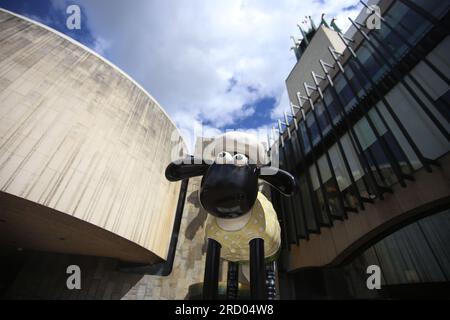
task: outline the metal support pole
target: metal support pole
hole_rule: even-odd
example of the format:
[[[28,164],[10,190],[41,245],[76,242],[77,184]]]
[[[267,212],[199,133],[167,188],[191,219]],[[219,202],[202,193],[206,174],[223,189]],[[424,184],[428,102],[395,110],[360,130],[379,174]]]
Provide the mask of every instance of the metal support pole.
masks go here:
[[[267,300],[266,283],[265,271],[264,252],[264,240],[260,238],[257,238],[250,241],[250,276],[251,298],[253,300]]]
[[[311,89],[315,90],[315,88],[308,85],[308,84],[304,83],[304,86],[306,94],[311,110],[319,132],[320,142],[322,149],[322,151],[325,155],[327,162],[333,181],[336,185],[336,189],[338,193],[338,197],[339,204],[341,208],[343,216],[333,216],[331,212],[330,215],[334,218],[340,219],[347,218],[346,208],[342,194],[339,190],[339,187],[337,183],[337,180],[333,165],[328,151],[324,143],[324,138],[323,131],[320,124],[315,108],[314,104],[311,97],[309,90]]]
[[[405,74],[405,77],[411,81],[420,91],[429,102],[438,110],[441,109],[450,108],[450,104],[436,100],[430,95],[430,94],[421,84],[411,72]],[[395,57],[395,52],[380,38],[376,32],[372,33],[374,38],[380,45],[390,56]],[[410,85],[402,78],[402,76],[397,74],[397,70],[394,69],[393,71],[396,77],[397,77],[403,81],[402,83],[405,87]],[[407,72],[409,70],[409,66],[405,65],[405,63],[401,61],[397,61],[400,66],[404,67]],[[450,137],[449,131],[444,130],[443,132],[444,136]],[[440,127],[443,125],[440,123],[434,124]],[[415,91],[411,90],[407,90],[413,93],[416,95]],[[434,116],[430,111],[429,117]],[[423,104],[422,100],[419,102]],[[388,62],[390,61],[386,59]]]
[[[338,34],[341,38],[347,49],[351,52],[351,56],[349,61],[349,65],[353,72],[357,75],[356,69],[353,65],[354,61],[361,72],[370,84],[374,91],[378,99],[382,101],[390,115],[402,133],[405,138],[408,142],[421,163],[425,167],[428,172],[432,171],[430,166],[431,160],[425,158],[422,153],[397,115],[394,111],[392,106],[387,100],[384,95],[380,93],[377,86],[374,82],[369,73],[367,69],[360,60],[357,55],[350,46],[346,37],[342,34]],[[379,60],[374,60],[379,63]],[[378,65],[382,66],[381,64]]]
[[[314,151],[314,148],[312,136],[310,129],[307,123],[305,112],[304,112],[302,99],[307,101],[307,98],[300,95],[300,93],[297,93],[298,98],[299,102],[301,108],[300,111],[302,115],[302,119],[306,130],[306,135],[308,139],[309,143],[311,147],[311,153],[316,171],[321,191],[325,206],[325,212],[331,226],[333,222],[331,215],[331,211],[330,209],[328,195],[324,185],[321,172],[318,163],[316,155]]]
[[[329,50],[336,64],[340,65],[341,73],[342,75],[348,85],[360,108],[359,107],[357,111],[361,112],[362,117],[366,120],[375,136],[377,141],[381,142],[382,149],[393,171],[399,182],[402,187],[406,187],[405,179],[405,175],[402,173],[401,168],[397,161],[393,152],[388,144],[378,131],[369,114],[369,111],[359,97],[356,89],[348,77],[344,69],[340,64],[338,56],[336,56],[336,52],[329,46]],[[366,91],[365,90],[364,86],[361,87]]]
[[[298,120],[294,109],[302,109],[298,106],[291,104],[291,110],[293,115],[294,121],[293,121],[296,129],[295,133],[297,142],[301,156],[300,163],[301,161],[301,166],[305,175],[306,183],[311,199],[311,201],[314,213],[313,218],[314,216],[314,221],[316,225],[316,229],[308,229],[309,232],[314,233],[320,234],[321,219],[320,216],[321,215],[320,208],[317,197],[313,188],[311,176],[306,162],[306,149],[303,143],[302,138],[299,133],[299,127],[297,122]],[[305,222],[307,222],[305,216]]]
[[[392,135],[394,139],[395,143],[397,147],[400,151],[405,159],[410,172],[412,173],[414,170],[411,163],[403,149],[393,133],[389,125],[382,114],[377,105],[376,101],[373,106],[373,107],[378,116],[381,120],[383,124]],[[357,79],[360,86],[363,90],[366,95],[370,94],[369,93],[364,86],[364,82],[361,77],[357,69],[353,65],[353,61],[350,60],[347,64],[354,74]],[[374,92],[378,100],[384,101],[385,99],[379,95],[378,90],[374,87]],[[405,179],[407,176],[411,181],[411,176],[404,175]],[[400,166],[397,161],[397,163],[400,169]]]
[[[446,139],[450,142],[450,134],[444,127],[436,117],[429,109],[407,82],[397,72],[394,67],[391,63],[380,50],[376,45],[374,45],[366,33],[362,30],[360,26],[350,18],[349,19],[352,24],[363,37],[365,38],[367,42],[378,56],[380,58],[390,67],[396,80],[400,82],[407,90],[412,97],[413,97],[430,119],[435,125]],[[380,45],[380,46],[384,48],[387,53],[393,54],[390,48],[386,48],[385,44],[380,40],[377,37],[374,32],[374,37]],[[425,97],[430,100],[434,104],[433,100],[420,84],[415,86],[417,86],[419,90],[421,90]],[[412,81],[414,77],[410,76],[409,77]],[[413,81],[414,85],[416,83]]]
[[[423,53],[423,55],[426,55],[427,53],[426,51],[421,44],[422,42],[432,46],[433,47],[435,46],[435,42],[431,39],[427,37],[421,39],[419,44],[415,47],[420,48],[420,49]],[[412,31],[403,24],[404,23],[399,22],[398,21],[398,26],[404,30],[407,34],[410,34],[414,32]],[[389,13],[384,16],[390,16]]]
[[[323,93],[319,85],[319,80],[318,82],[317,78],[324,80],[328,79],[326,77],[320,76],[312,72],[314,83],[315,81],[316,89],[319,94],[319,99],[323,105],[327,118],[331,125],[333,134],[336,142],[338,145],[339,149],[344,161],[345,166],[351,180],[355,193],[360,196],[359,190],[358,189],[351,169],[345,152],[343,146],[339,137],[331,114],[329,110],[329,107],[324,98]],[[366,182],[365,178],[363,176],[362,180],[368,192],[371,191],[369,187]],[[361,200],[372,204],[373,200],[372,199],[364,198],[361,195]],[[358,159],[362,168],[364,168],[364,165],[360,158]],[[360,201],[361,209],[364,210],[364,205],[361,205]],[[351,138],[350,138],[352,145],[355,146]],[[347,129],[350,130],[350,129],[347,125]],[[376,194],[376,188],[374,191]],[[356,147],[353,148],[356,149]]]
[[[271,199],[274,206],[274,208],[278,208],[277,212],[279,212],[281,216],[278,220],[279,220],[281,228],[281,244],[283,247],[288,249],[289,252],[290,248],[290,242],[287,233],[286,219],[284,209],[285,211],[282,201],[281,197],[282,197],[278,191],[274,191],[271,187]]]
[[[413,2],[414,1],[406,0],[398,0],[402,3],[431,23],[435,26],[439,26],[440,22],[437,18],[432,15],[421,7]]]
[[[239,281],[238,277],[239,273],[239,265],[237,262],[233,262],[229,261],[228,263],[227,282],[227,291],[226,295],[228,300],[237,300],[238,296],[239,285]]]
[[[292,228],[295,235],[295,242],[298,246],[299,242],[298,239],[297,224],[297,220],[294,213],[290,210],[285,210],[285,207],[293,207],[292,204],[290,197],[289,199],[281,199],[282,205],[282,210],[284,211],[288,211],[286,212],[291,218],[291,220],[295,223],[288,226]],[[285,119],[285,123],[278,119],[278,124],[280,132],[282,132],[282,126],[283,124],[286,128],[287,134],[288,134],[288,138],[291,139],[291,135],[289,123],[286,112],[284,115]],[[283,154],[283,159],[284,157],[286,164],[287,162],[287,158],[285,150],[287,141],[283,141],[283,147],[281,151]],[[287,167],[286,165],[286,168],[288,171]],[[290,240],[289,243],[291,243]]]
[[[284,142],[284,140],[281,128],[281,124],[279,123],[278,135],[278,139],[280,140],[282,148],[284,148],[285,147]],[[272,127],[272,133],[274,137],[275,140],[276,134],[277,129],[274,127]]]
[[[306,162],[306,155],[305,148],[303,143],[302,138],[297,131],[297,141],[300,147],[300,152],[301,150],[302,156],[301,165],[304,170],[307,188],[311,198],[311,202],[314,212],[314,221],[316,225],[316,229],[307,229],[312,233],[320,234],[320,226],[330,226],[326,223],[320,218],[321,212],[319,202],[316,194],[313,187],[311,175],[309,168]]]
[[[221,245],[216,241],[212,239],[208,239],[207,251],[206,258],[204,275],[203,292],[203,300],[217,300],[218,296],[218,287],[219,273],[220,255]]]
[[[330,76],[328,72],[327,67],[334,68],[334,66],[327,64],[320,60],[320,63],[329,83],[329,88],[334,100],[338,102],[337,104],[340,110],[339,111],[349,132],[351,142],[357,153],[359,153],[362,166],[363,169],[367,175],[372,185],[373,191],[379,199],[383,199],[383,194],[381,191],[382,187],[379,186],[374,176],[368,160],[357,135],[352,125],[349,121],[347,112]],[[376,162],[375,159],[371,159],[378,173],[380,171]],[[322,102],[326,103],[324,98]],[[383,178],[382,174],[380,178]]]
[[[277,295],[276,284],[276,283],[275,262],[271,262],[267,264],[266,265],[266,278],[267,296],[268,300],[276,300]]]
[[[350,180],[352,187],[354,193],[357,199],[361,209],[362,210],[366,209],[365,208],[361,194],[358,188],[348,161],[347,156],[344,150],[340,139],[336,131],[336,127],[335,126],[331,115],[326,104],[323,100],[323,94],[320,88],[318,78],[325,80],[326,78],[318,75],[313,71],[311,71],[312,77],[315,84],[315,90],[319,93],[319,98],[322,102],[327,120],[330,124],[332,134],[337,145],[340,153],[343,159],[344,165]],[[313,103],[311,98],[309,103]],[[368,198],[368,202],[372,202]]]
[[[450,108],[450,104],[437,100],[435,100],[421,84],[411,72],[410,72],[405,75],[420,91],[424,96],[436,109],[436,110]],[[384,40],[380,38],[376,32],[372,33],[374,39],[379,43],[381,48],[387,53],[391,56],[395,58],[395,54],[394,50],[387,45]],[[398,71],[393,68],[391,63],[386,59],[389,64],[393,70],[393,72],[397,78],[401,79],[403,86],[410,86],[406,82],[402,77],[402,76],[397,74]],[[402,67],[408,72],[410,67],[403,61],[397,61],[398,65]],[[445,137],[446,134],[448,134],[450,138],[450,135],[447,130],[446,132],[443,132]],[[442,126],[439,122],[436,126]],[[414,95],[416,94],[413,90]],[[381,57],[385,58],[384,56]],[[422,101],[419,102],[423,103]]]
[[[308,237],[306,227],[302,228],[300,221],[304,220],[303,221],[304,226],[306,226],[306,219],[304,211],[303,201],[296,201],[296,195],[291,196],[293,197],[285,198],[285,201],[289,201],[289,203],[292,209],[292,219],[294,223],[296,238],[296,244],[299,245],[299,238],[303,238]],[[297,175],[295,171],[295,165],[291,165],[291,160],[293,160],[293,155],[288,153],[288,148],[293,153],[292,139],[285,142],[287,147],[283,150],[283,154],[285,165],[285,170],[295,175]],[[301,212],[301,216],[297,217],[295,207],[296,209],[296,203],[300,208]],[[302,236],[302,232],[301,228],[306,235]]]
[[[404,37],[383,17],[375,10],[374,10],[367,5],[364,1],[360,0],[360,3],[368,9],[372,11],[371,13],[377,15],[377,16],[380,20],[380,22],[384,24],[393,34],[408,47],[414,55],[415,55],[413,51],[414,47],[413,46],[409,41],[409,40]],[[426,54],[421,50],[421,55],[419,58],[428,66],[445,82],[449,85],[450,85],[450,79],[443,73],[431,62],[426,58]]]
[[[297,229],[301,229],[305,232],[305,236],[301,238],[309,239],[308,228],[307,215],[304,202],[302,199],[302,191],[304,190],[301,190],[293,195],[293,202],[299,206],[301,210],[301,215],[300,219],[295,221],[303,221],[303,228],[299,224]],[[291,112],[292,112],[290,116],[294,125],[295,130],[293,131],[289,146],[293,154],[295,154],[295,150],[298,146],[298,142],[297,140],[295,144],[293,139],[298,140],[298,133],[297,134],[298,129],[297,120],[295,115],[295,111],[291,102]],[[295,156],[285,154],[286,163],[288,171],[295,175],[299,179],[300,175]],[[300,156],[300,161],[302,161],[304,157]],[[298,150],[300,153],[302,151]]]

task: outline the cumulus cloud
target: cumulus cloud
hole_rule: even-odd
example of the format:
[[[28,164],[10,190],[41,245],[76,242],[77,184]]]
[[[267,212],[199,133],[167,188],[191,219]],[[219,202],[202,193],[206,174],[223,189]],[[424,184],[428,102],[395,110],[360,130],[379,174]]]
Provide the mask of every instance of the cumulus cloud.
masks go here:
[[[289,49],[291,45],[290,35],[300,36],[296,24],[307,15],[311,15],[318,25],[321,13],[326,12],[328,20],[335,17],[344,30],[348,25],[347,16],[355,16],[361,8],[356,0],[319,0],[315,1],[279,0],[156,0],[152,1],[142,0],[125,1],[117,0],[80,0],[91,33],[100,40],[94,48],[133,77],[156,98],[181,129],[191,133],[195,124],[207,123],[206,134],[217,134],[225,126],[231,126],[240,119],[251,116],[256,112],[255,103],[263,97],[274,97],[278,105],[267,115],[275,118],[281,114],[284,106],[288,107],[284,81],[295,63],[295,57]],[[64,0],[53,0],[59,7]],[[235,128],[257,130],[262,128]]]

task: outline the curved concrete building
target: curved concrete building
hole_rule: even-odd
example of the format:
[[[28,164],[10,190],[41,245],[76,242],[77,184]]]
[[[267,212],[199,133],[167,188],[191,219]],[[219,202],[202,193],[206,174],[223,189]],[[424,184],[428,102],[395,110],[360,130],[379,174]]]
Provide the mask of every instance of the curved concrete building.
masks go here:
[[[168,252],[181,184],[168,183],[164,176],[164,168],[171,160],[171,150],[180,141],[170,141],[176,127],[158,103],[141,87],[123,72],[82,45],[42,25],[4,11],[0,12],[0,235],[2,245],[47,251],[118,258],[123,261],[151,264],[165,260]]]

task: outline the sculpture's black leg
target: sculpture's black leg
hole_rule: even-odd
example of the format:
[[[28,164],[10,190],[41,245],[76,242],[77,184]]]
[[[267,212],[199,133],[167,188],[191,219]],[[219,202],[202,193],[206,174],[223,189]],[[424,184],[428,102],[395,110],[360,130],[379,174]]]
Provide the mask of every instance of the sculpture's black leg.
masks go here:
[[[219,266],[220,262],[220,255],[221,245],[216,241],[212,239],[208,239],[208,243],[207,250],[205,267],[203,289],[203,299],[208,300],[213,300],[217,299],[218,295]]]
[[[263,300],[267,299],[265,281],[266,281],[265,276],[264,250],[264,240],[259,238],[250,241],[250,279],[251,295],[251,299],[258,300]]]
[[[271,263],[266,264],[266,278],[267,296],[268,300],[276,300],[276,294],[277,296],[276,289],[276,283],[275,266],[275,262],[271,262]]]
[[[230,300],[236,300],[238,296],[238,287],[239,283],[238,279],[239,265],[237,262],[230,262],[232,261],[228,262],[227,284],[227,299]]]

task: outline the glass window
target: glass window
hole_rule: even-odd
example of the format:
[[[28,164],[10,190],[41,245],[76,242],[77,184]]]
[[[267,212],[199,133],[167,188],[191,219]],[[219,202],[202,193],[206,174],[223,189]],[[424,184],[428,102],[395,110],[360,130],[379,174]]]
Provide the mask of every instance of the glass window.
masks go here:
[[[328,201],[328,205],[331,215],[339,217],[343,215],[344,209],[341,204],[340,199],[340,195],[339,188],[337,182],[333,177],[332,170],[329,165],[326,155],[323,155],[317,160],[321,175],[324,186],[325,191],[327,195]]]
[[[340,73],[334,78],[335,86],[336,90],[346,111],[349,112],[353,107],[356,102],[356,97],[354,96],[352,91],[348,83],[341,73]]]
[[[357,122],[354,128],[364,151],[363,151],[370,164],[372,172],[376,172],[375,178],[377,179],[378,184],[389,186],[397,182],[397,178],[386,154],[385,147],[380,140],[377,140],[375,134],[369,125],[368,121],[364,118]],[[379,125],[383,125],[380,122]]]
[[[340,109],[338,105],[338,101],[336,101],[333,97],[332,93],[330,92],[331,88],[328,86],[325,90],[323,94],[324,94],[324,100],[332,119],[334,124],[337,124],[341,118],[340,113]]]
[[[351,79],[351,81],[354,81],[356,88],[362,87],[367,91],[371,90],[372,88],[371,82],[367,79],[365,72],[365,70],[362,70],[358,63],[354,62],[352,63],[352,67],[351,69],[348,65],[344,66],[344,70],[347,72],[354,78],[354,74],[353,69],[357,72],[359,76],[356,76],[355,79]],[[362,91],[361,94],[364,94],[364,90],[361,88]],[[360,82],[362,81],[363,83]]]
[[[289,139],[285,141],[285,146],[284,153],[286,154],[285,167],[289,172],[293,172],[292,171],[295,167],[296,158],[294,157],[293,142],[291,139]]]
[[[380,136],[384,135],[388,130],[381,119],[378,114],[374,108],[372,108],[369,112],[369,114],[370,118],[374,125],[377,131]]]
[[[377,55],[377,60],[375,60],[374,55],[378,54],[365,42],[364,42],[358,49],[356,53],[358,58],[363,66],[364,66],[368,74],[373,80],[376,83],[384,74],[388,70],[389,66],[386,64],[380,65],[377,61],[381,59]]]
[[[422,167],[422,165],[419,160],[417,156],[404,135],[390,114],[387,110],[387,108],[384,104],[380,103],[378,105],[379,109],[390,128],[392,133],[395,137],[408,159],[410,163],[414,169],[418,169]]]
[[[372,41],[377,47],[381,49],[382,52],[386,53],[385,57],[387,58],[392,65],[395,65],[397,61],[401,59],[407,51],[408,47],[405,42],[398,39],[397,35],[388,28],[382,25],[381,30],[374,30],[373,32],[377,34],[378,37]]]
[[[309,130],[314,147],[315,146],[319,143],[320,140],[319,129],[313,115],[311,110],[307,113],[306,118],[306,120]]]
[[[411,0],[415,3],[433,15],[438,18],[443,17],[448,11],[450,6],[450,2],[446,1],[438,0]]]
[[[438,100],[438,101],[442,102],[437,105],[437,106],[440,112],[447,122],[448,123],[450,123],[450,108],[448,107],[450,104],[450,90],[446,90],[448,91],[442,95]]]
[[[349,176],[345,167],[344,161],[342,157],[338,147],[335,143],[329,150],[330,159],[331,159],[339,188],[341,191],[346,189],[351,183]]]
[[[324,136],[331,130],[331,126],[328,120],[328,117],[325,110],[323,103],[320,101],[319,101],[315,103],[315,107],[316,113],[319,123],[321,129]]]
[[[287,241],[291,244],[297,243],[296,242],[296,233],[295,226],[292,214],[292,209],[291,198],[281,197],[281,206],[282,214],[284,215],[284,219],[286,228],[283,228],[286,233],[287,237]]]
[[[355,76],[355,75],[352,69],[347,64],[344,68],[345,73],[350,82],[357,92],[359,98],[362,98],[364,94],[364,90],[363,88],[367,90],[370,88],[370,82],[365,80],[367,79],[361,74],[360,76]],[[361,86],[361,80],[365,83],[365,87]]]
[[[400,167],[400,168],[404,174],[412,174],[408,159],[406,154],[393,133],[385,126],[378,113],[373,107],[369,113],[370,116],[379,134],[386,142],[388,146]],[[380,112],[381,114],[381,109],[378,109]],[[385,119],[383,115],[383,119]]]
[[[293,205],[293,213],[295,216],[295,221],[297,233],[297,238],[301,237],[302,238],[306,238],[307,232],[307,226],[305,221],[304,208],[304,204],[300,194],[301,193],[295,192],[291,198]]]
[[[355,191],[351,185],[351,181],[346,167],[344,161],[344,154],[348,164],[349,168],[361,196],[364,197],[369,198],[370,194],[366,187],[366,183],[364,180],[364,172],[362,168],[358,154],[353,146],[352,141],[348,133],[347,132],[340,140],[343,150],[343,155],[340,151],[336,143],[330,150],[330,156],[332,160],[339,186],[339,187],[344,194],[348,205],[356,208],[356,203],[357,201]]]
[[[305,124],[305,123],[303,120],[299,122],[299,131],[301,139],[302,139],[304,151],[305,155],[308,154],[311,149],[311,148],[307,134]]]
[[[369,248],[344,267],[345,275],[354,297],[363,298],[373,298],[378,296],[372,296],[375,290],[367,290],[366,284],[367,276],[365,272],[370,265],[378,265],[381,270],[381,287],[389,289],[383,294],[383,298],[401,298],[405,293],[398,294],[399,291],[395,290],[396,285],[401,285],[401,292],[411,291],[405,285],[420,283],[428,283],[427,287],[433,283],[440,282],[448,282],[450,278],[450,241],[450,210],[446,210],[440,213],[424,218],[396,231]],[[415,296],[422,287],[411,286],[411,290]],[[390,296],[391,292],[395,296]]]
[[[288,229],[284,231],[288,234],[287,235],[289,243],[296,243],[297,237],[297,230],[296,230],[294,206],[292,204],[292,198],[281,197],[281,207],[282,213],[285,217],[284,221],[287,228]],[[280,149],[280,168],[284,170],[290,171],[289,168],[288,161],[289,155],[288,144],[291,141],[286,141],[286,149],[284,150]]]
[[[403,86],[399,84],[386,95],[386,98],[393,108],[396,114],[418,147],[426,158],[435,159],[450,151],[450,145],[446,139],[425,113],[415,100],[406,90]]]
[[[316,169],[315,165],[313,165],[309,167],[309,171],[311,179],[313,190],[318,190],[320,187],[319,179],[318,178]]]
[[[355,191],[351,185],[351,181],[341,153],[338,147],[335,143],[329,150],[330,159],[331,159],[336,178],[336,182],[339,189],[343,195],[346,206],[356,208],[358,205],[356,196]]]
[[[328,201],[328,206],[330,213],[332,217],[342,217],[344,213],[344,209],[341,204],[340,197],[341,196],[336,182],[334,179],[330,179],[324,183],[324,187],[327,195]]]
[[[328,209],[329,207],[324,198],[323,191],[321,188],[319,180],[317,173],[317,169],[315,165],[312,165],[309,169],[310,176],[312,181],[312,185],[315,193],[316,199],[317,197],[320,212],[320,216],[319,217],[321,222],[324,223],[328,223],[330,222],[328,218]]]
[[[376,137],[369,125],[366,119],[362,119],[358,121],[354,127],[354,129],[358,137],[362,147],[364,151],[365,150],[374,143],[376,142]]]
[[[351,138],[347,132],[341,139],[341,142],[345,153],[347,157],[348,162],[355,180],[357,180],[363,177],[364,175],[364,171],[361,165],[360,161],[359,156],[355,149],[353,146]]]
[[[418,222],[421,230],[427,238],[427,241],[433,251],[435,257],[448,281],[450,278],[450,248],[448,245],[450,242],[450,209],[437,214],[423,219]]]
[[[308,230],[318,230],[319,227],[316,222],[313,204],[313,198],[315,195],[310,193],[310,189],[308,188],[307,179],[306,175],[304,174],[302,175],[301,175],[299,179],[298,179],[300,187],[301,197],[305,211],[304,210],[305,214],[306,223]]]
[[[446,281],[445,276],[434,256],[432,250],[427,243],[426,236],[421,229],[419,223],[414,223],[387,237],[375,245],[374,248],[380,261],[380,267],[383,271],[386,282],[391,285],[394,284],[441,281]]]
[[[423,37],[424,33],[430,29],[431,24],[414,11],[400,2],[396,2],[385,15],[386,20],[389,25],[400,34],[402,38],[413,44],[414,44]],[[381,23],[381,30],[374,30],[381,39],[382,44],[386,45],[391,49],[395,56],[389,55],[386,57],[393,63],[405,54],[408,49],[406,43],[402,40],[389,28]],[[381,47],[382,45],[376,41],[374,43]]]
[[[325,155],[324,155],[320,157],[317,162],[321,173],[322,181],[329,181],[327,180],[331,179],[332,175]]]
[[[293,152],[293,156],[296,160],[297,158],[297,162],[300,162],[302,158],[302,153],[300,149],[298,138],[298,133],[294,131],[292,134],[292,140]]]

